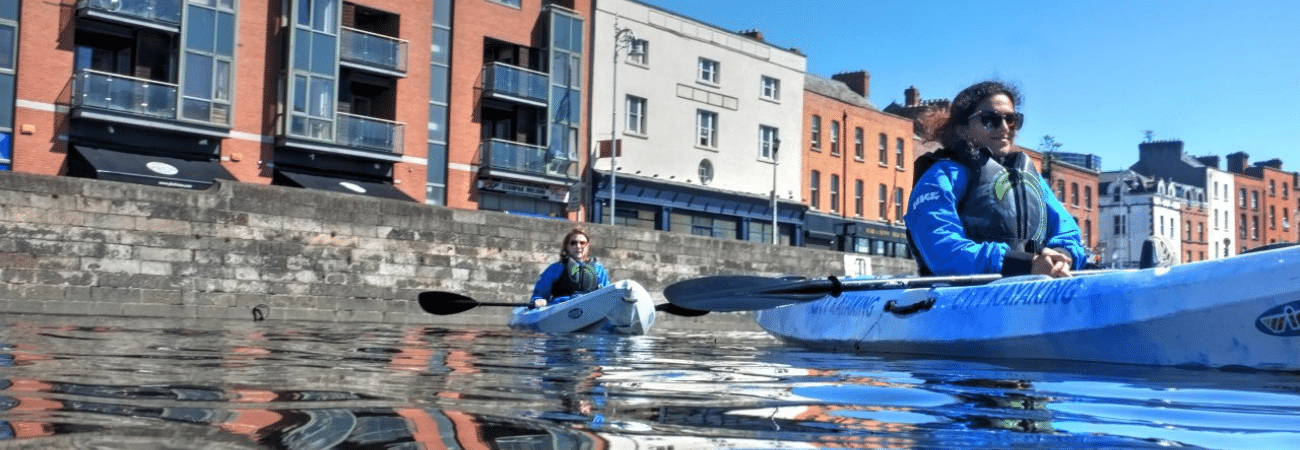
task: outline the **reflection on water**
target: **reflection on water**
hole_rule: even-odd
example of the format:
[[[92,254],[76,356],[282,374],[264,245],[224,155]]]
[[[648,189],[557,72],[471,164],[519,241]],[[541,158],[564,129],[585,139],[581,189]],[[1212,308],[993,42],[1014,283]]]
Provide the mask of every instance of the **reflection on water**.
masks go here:
[[[101,319],[48,317],[13,316],[0,320],[0,445],[34,448],[513,449],[924,448],[1056,447],[1159,448],[1182,445],[1215,448],[1283,448],[1300,438],[1300,378],[1296,374],[1248,373],[1076,364],[907,359],[809,351],[783,345],[764,334],[663,332],[653,336],[629,337],[532,335],[504,330],[346,324]]]

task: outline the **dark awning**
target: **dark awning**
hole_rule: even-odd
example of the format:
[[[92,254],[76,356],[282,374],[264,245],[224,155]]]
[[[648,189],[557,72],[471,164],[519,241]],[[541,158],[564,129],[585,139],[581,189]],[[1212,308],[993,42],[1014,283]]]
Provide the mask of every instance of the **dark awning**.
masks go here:
[[[409,201],[415,201],[391,185],[383,182],[351,179],[283,170],[275,171],[289,182],[299,187],[351,194],[358,194],[382,198]]]
[[[194,160],[126,152],[77,145],[73,145],[73,154],[69,162],[69,175],[82,177],[160,186],[201,190],[211,187],[216,179],[235,180],[235,178],[216,161],[206,160]]]

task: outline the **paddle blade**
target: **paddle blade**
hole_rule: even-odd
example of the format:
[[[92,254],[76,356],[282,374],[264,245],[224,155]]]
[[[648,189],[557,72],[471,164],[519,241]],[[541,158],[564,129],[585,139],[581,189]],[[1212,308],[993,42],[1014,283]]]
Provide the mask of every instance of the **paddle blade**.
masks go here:
[[[449,292],[433,291],[419,293],[418,301],[423,310],[429,313],[437,315],[448,315],[455,314],[466,311],[479,306],[479,302],[473,299],[463,295]]]
[[[806,280],[797,280],[752,276],[713,276],[682,281],[669,286],[664,291],[664,296],[673,304],[686,309],[718,312],[745,311],[767,309],[792,303],[820,299],[830,294],[830,289],[807,289],[811,285],[820,285],[820,283]]]
[[[705,311],[689,309],[678,306],[671,303],[663,303],[655,306],[655,310],[673,315],[685,317],[694,317],[708,314],[708,311]]]

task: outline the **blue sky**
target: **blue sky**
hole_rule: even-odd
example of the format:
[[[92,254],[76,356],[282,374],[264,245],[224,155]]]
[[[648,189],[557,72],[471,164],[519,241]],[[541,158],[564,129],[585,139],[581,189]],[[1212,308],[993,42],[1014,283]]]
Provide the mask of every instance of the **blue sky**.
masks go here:
[[[1300,23],[1300,0],[1076,0],[1054,1],[852,0],[640,0],[730,31],[758,29],[773,46],[800,49],[808,58],[808,72],[825,77],[844,72],[867,70],[871,75],[870,100],[879,108],[902,101],[905,88],[917,86],[923,99],[951,98],[966,85],[991,77],[1018,84],[1025,96],[1026,125],[1016,143],[1037,149],[1044,135],[1052,135],[1064,151],[1100,155],[1103,170],[1125,169],[1136,161],[1145,130],[1152,130],[1155,140],[1183,139],[1186,152],[1194,156],[1248,152],[1253,162],[1282,158],[1284,171],[1300,172]]]

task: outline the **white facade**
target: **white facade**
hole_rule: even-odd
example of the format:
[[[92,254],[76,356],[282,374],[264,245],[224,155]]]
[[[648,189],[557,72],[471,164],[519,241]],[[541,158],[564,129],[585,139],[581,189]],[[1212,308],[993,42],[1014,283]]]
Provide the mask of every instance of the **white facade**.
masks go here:
[[[1235,255],[1235,229],[1233,217],[1234,206],[1235,178],[1233,174],[1212,168],[1206,168],[1206,185],[1209,217],[1207,219],[1208,259],[1219,259]]]
[[[1184,203],[1181,195],[1186,191],[1170,180],[1152,180],[1131,171],[1102,172],[1099,183],[1106,186],[1106,191],[1101,193],[1099,200],[1098,233],[1105,249],[1101,262],[1104,267],[1125,268],[1138,266],[1144,241],[1150,236],[1160,236],[1168,243],[1174,255],[1181,255],[1183,229],[1182,210]]]
[[[775,182],[778,197],[799,202],[802,101],[806,56],[643,4],[624,0],[598,1],[593,20],[591,127],[593,146],[610,139],[612,130],[622,142],[623,150],[617,158],[617,175],[700,187],[768,198]],[[618,47],[617,69],[614,58],[616,27],[631,29],[646,51],[643,60],[628,60],[628,47]],[[779,163],[775,174],[771,157],[764,154],[761,130],[765,127],[775,128],[780,141]],[[699,114],[716,116],[712,143],[701,143]],[[641,120],[628,127],[628,95],[638,98]],[[611,158],[598,158],[592,167],[605,174],[611,170]],[[702,79],[702,60],[707,60],[707,71],[717,79]],[[701,165],[711,166],[711,177],[701,177]],[[617,81],[617,99],[612,91]]]

